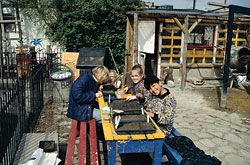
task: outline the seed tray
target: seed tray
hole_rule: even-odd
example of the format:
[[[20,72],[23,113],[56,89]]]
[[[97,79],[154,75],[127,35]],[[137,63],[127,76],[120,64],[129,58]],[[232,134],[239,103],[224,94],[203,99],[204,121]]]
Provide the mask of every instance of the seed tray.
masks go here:
[[[125,123],[140,122],[146,122],[147,120],[146,116],[144,115],[125,115],[121,116],[120,124],[121,123]]]
[[[155,133],[156,129],[153,123],[152,122],[146,123],[148,122],[135,122],[133,123],[123,123],[119,124],[118,128],[116,129],[116,133],[119,134],[140,134],[151,133]]]
[[[142,105],[137,101],[126,101],[126,99],[114,99],[116,100],[112,100],[110,104],[110,108],[111,107],[114,109],[127,110],[125,109],[134,110],[141,110]]]

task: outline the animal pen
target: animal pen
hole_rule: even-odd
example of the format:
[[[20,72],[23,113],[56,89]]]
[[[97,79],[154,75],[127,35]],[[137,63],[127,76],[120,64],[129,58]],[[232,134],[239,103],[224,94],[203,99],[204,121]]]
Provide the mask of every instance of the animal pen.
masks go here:
[[[158,10],[154,9],[150,9],[142,11],[127,12],[126,48],[125,65],[125,70],[128,72],[134,64],[138,63],[144,65],[146,74],[153,73],[164,80],[163,68],[173,68],[175,77],[181,79],[181,88],[184,89],[186,80],[190,77],[195,76],[201,79],[216,80],[222,80],[222,68],[224,64],[225,54],[228,32],[228,9],[224,8],[220,10],[211,12],[207,12],[199,10],[179,9]],[[245,12],[234,16],[232,27],[232,49],[246,48],[247,50],[244,55],[249,56],[250,28],[249,30],[250,18]],[[240,51],[234,51],[236,55]],[[240,7],[245,10],[248,8]]]

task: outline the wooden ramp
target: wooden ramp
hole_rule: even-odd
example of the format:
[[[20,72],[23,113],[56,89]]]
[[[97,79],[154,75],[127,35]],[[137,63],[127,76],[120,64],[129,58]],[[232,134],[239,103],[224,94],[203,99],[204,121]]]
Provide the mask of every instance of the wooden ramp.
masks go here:
[[[38,149],[39,147],[39,142],[42,141],[55,141],[56,145],[57,146],[58,146],[58,137],[58,133],[54,132],[50,133],[24,133],[20,143],[16,154],[15,157],[13,165],[25,164],[30,158],[34,151]],[[58,154],[58,147],[57,147],[56,146],[56,151],[52,153],[57,154]]]

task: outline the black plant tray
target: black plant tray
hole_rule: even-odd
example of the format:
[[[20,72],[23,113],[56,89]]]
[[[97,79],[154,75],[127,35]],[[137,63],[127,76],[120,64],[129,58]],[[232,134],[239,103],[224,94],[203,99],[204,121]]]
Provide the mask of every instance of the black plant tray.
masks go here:
[[[132,123],[123,123],[119,124],[118,128],[116,129],[116,133],[119,134],[140,134],[151,133],[155,133],[156,131],[156,129],[153,123],[151,121],[150,123],[144,122],[136,122]]]
[[[108,91],[113,91],[113,92],[117,90],[118,89],[114,86],[110,84],[105,84],[101,86],[103,87],[102,90],[103,92]]]
[[[142,105],[137,101],[126,101],[126,99],[115,99],[111,101],[110,106],[111,107],[114,109],[127,110],[125,109],[134,110],[141,110]]]
[[[44,152],[54,152],[56,150],[56,146],[55,141],[40,141],[39,144],[39,148],[42,148]]]
[[[141,115],[141,113],[142,115],[141,110],[124,110],[124,112],[120,115]]]
[[[125,115],[121,116],[121,118],[120,122],[121,124],[123,123],[127,123],[142,122],[146,122],[147,120],[146,116],[144,115]]]

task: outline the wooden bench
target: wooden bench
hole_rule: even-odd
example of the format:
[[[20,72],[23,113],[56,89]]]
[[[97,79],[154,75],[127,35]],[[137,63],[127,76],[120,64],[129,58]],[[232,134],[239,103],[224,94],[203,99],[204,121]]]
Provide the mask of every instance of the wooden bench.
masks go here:
[[[179,165],[182,160],[182,158],[180,154],[174,149],[169,146],[166,142],[167,141],[164,141],[163,146],[163,147],[166,151],[166,153],[168,157],[174,165]],[[181,135],[174,127],[171,132],[166,138],[172,138],[176,136],[181,136]]]
[[[96,119],[92,119],[88,122],[81,122],[74,120],[72,120],[69,138],[67,148],[65,161],[65,165],[73,165],[74,163],[74,153],[76,142],[76,138],[79,137],[80,141],[79,140],[78,151],[78,164],[80,165],[87,164],[88,161],[92,165],[97,165],[98,163],[98,156],[97,143],[96,124]],[[88,147],[86,146],[89,146],[90,152],[90,160],[87,160],[87,151]],[[86,139],[88,138],[89,140]]]

